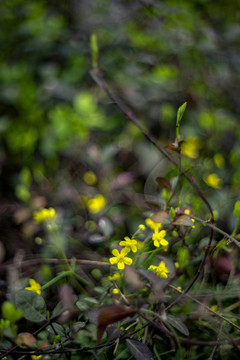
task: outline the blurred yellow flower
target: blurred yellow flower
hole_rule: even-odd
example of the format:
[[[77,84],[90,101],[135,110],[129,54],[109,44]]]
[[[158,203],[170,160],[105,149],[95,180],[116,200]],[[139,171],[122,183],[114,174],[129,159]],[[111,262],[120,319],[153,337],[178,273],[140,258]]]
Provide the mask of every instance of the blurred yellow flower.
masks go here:
[[[221,179],[217,176],[218,175],[214,173],[209,175],[203,178],[206,183],[211,187],[216,189],[220,189],[221,188],[223,184]]]
[[[212,311],[217,312],[218,310],[218,306],[216,305],[212,305],[210,308]]]
[[[140,224],[138,227],[138,229],[144,231],[146,228],[144,224]]]
[[[195,137],[189,137],[182,143],[181,148],[181,152],[185,155],[191,158],[196,159],[199,155],[199,150],[201,147],[201,142],[199,138]]]
[[[122,246],[123,246],[129,249],[130,252],[130,250],[135,253],[136,251],[137,253],[137,244],[138,242],[136,240],[132,239],[132,240],[128,237],[124,237],[124,241],[120,241],[119,245]]]
[[[54,208],[50,208],[48,209],[44,208],[38,211],[35,211],[33,215],[33,220],[37,223],[39,223],[51,220],[56,218],[56,213]]]
[[[146,225],[152,230],[155,231],[155,229],[159,231],[161,229],[162,225],[161,223],[154,222],[152,219],[148,218],[145,221]]]
[[[30,287],[25,287],[25,289],[31,291],[35,292],[40,295],[41,293],[41,285],[38,283],[33,279],[29,279],[29,281]]]
[[[223,168],[225,164],[225,160],[223,156],[219,153],[218,153],[214,155],[214,161],[217,167],[221,169]]]
[[[41,355],[31,355],[31,359],[33,360],[37,360],[41,358],[43,356]]]
[[[105,207],[106,203],[106,201],[103,195],[99,194],[87,201],[87,206],[89,210],[92,214],[95,214],[99,212]]]
[[[115,248],[112,252],[112,254],[115,256],[109,259],[109,260],[111,264],[117,264],[118,268],[118,269],[122,270],[125,268],[125,264],[127,265],[131,265],[132,263],[132,259],[125,256],[128,254],[129,250],[128,248],[123,248],[119,254],[119,251],[116,249]]]
[[[112,291],[112,293],[116,295],[117,294],[119,293],[119,290],[116,288],[115,287]]]
[[[158,266],[151,265],[148,269],[149,270],[154,272],[158,276],[164,278],[168,278],[169,269],[168,269],[163,261],[161,261]]]
[[[84,174],[83,179],[88,185],[92,185],[96,184],[97,180],[97,178],[95,174],[91,171],[88,171]]]
[[[114,275],[110,276],[108,276],[108,280],[113,281],[120,280],[122,278],[122,274],[120,273],[115,273]]]

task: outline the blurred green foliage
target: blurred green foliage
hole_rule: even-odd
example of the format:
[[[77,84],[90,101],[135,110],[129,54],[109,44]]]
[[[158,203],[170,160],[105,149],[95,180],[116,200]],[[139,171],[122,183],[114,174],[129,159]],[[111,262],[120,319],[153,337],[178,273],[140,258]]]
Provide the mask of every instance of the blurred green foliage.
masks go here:
[[[204,204],[192,188],[179,174],[120,112],[89,75],[92,66],[97,68],[97,63],[111,87],[133,111],[148,130],[165,145],[175,144],[177,108],[187,101],[187,107],[180,125],[179,138],[182,148],[181,164],[198,183],[212,206],[220,228],[231,234],[234,228],[237,234],[236,218],[239,214],[240,156],[239,98],[240,82],[240,1],[218,1],[202,0],[186,1],[118,0],[114,1],[100,0],[67,1],[45,0],[2,0],[0,6],[1,42],[0,63],[0,194],[4,208],[6,201],[15,206],[10,215],[20,235],[13,233],[2,236],[8,257],[13,257],[21,239],[21,246],[26,253],[42,252],[46,256],[51,256],[52,250],[47,249],[42,229],[31,226],[31,211],[49,204],[58,208],[59,220],[66,235],[64,239],[67,255],[108,259],[112,244],[118,239],[135,232],[137,227],[152,211],[173,209],[171,216],[173,221],[175,208],[190,208],[193,215],[208,219]],[[197,225],[191,234],[186,232],[187,245],[176,241],[170,245],[172,261],[178,260],[180,266],[179,283],[184,287],[199,262],[207,243],[208,230]],[[107,203],[99,213],[93,215],[86,204],[102,193]],[[203,320],[193,330],[192,337],[202,333],[205,340],[214,335]],[[96,176],[96,184],[87,184],[83,177],[90,169]],[[173,191],[159,187],[156,177],[167,179]],[[46,266],[41,272],[42,282],[51,276],[51,269]],[[85,339],[75,339],[81,344],[87,345],[89,329],[80,335]],[[8,231],[12,224],[2,216],[0,225]],[[187,314],[193,310],[187,302],[183,311]],[[180,359],[186,357],[187,351],[178,349]],[[203,348],[202,356],[206,358],[211,355]],[[214,244],[221,239],[221,235],[215,235]],[[18,207],[22,207],[26,213],[17,213]],[[235,269],[240,270],[236,256]],[[225,241],[220,250],[226,250]],[[206,285],[206,293],[212,289]],[[217,291],[215,300],[220,301]],[[197,351],[192,353],[197,358]]]

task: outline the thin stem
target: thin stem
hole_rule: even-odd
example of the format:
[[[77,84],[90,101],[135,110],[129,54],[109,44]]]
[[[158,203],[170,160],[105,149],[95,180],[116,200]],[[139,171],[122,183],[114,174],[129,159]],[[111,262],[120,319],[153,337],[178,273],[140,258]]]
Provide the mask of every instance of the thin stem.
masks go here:
[[[237,329],[240,330],[240,327],[235,324],[222,315],[216,312],[206,305],[195,298],[188,294],[183,294],[183,292],[182,291],[178,289],[174,286],[170,284],[168,284],[168,288],[169,287],[189,298],[203,307],[207,309],[207,310],[223,320],[230,324]],[[165,310],[166,312],[166,309]]]
[[[231,241],[228,243],[234,242],[234,244],[238,246],[240,249],[240,244],[238,240],[237,240],[231,235],[222,230],[213,224],[208,221],[203,220],[197,217],[192,215],[188,215],[184,213],[185,216],[188,216],[203,224],[217,232],[221,234],[225,237],[229,239]]]

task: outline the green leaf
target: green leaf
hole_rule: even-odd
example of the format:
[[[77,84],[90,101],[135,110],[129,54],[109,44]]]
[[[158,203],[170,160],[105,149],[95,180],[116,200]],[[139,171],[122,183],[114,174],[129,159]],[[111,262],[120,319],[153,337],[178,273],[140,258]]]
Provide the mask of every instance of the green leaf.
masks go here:
[[[97,67],[98,59],[98,46],[96,34],[92,34],[90,40],[90,45],[92,53],[92,65],[93,69]]]
[[[2,313],[5,318],[6,319],[10,321],[11,323],[15,323],[17,321],[21,319],[22,315],[22,311],[16,308],[14,304],[8,301],[5,301],[2,305]]]
[[[180,248],[178,251],[177,258],[177,262],[178,260],[179,266],[180,268],[184,268],[188,265],[189,261],[189,256],[190,258],[189,252],[187,248]]]
[[[23,311],[23,315],[27,320],[38,323],[43,321],[46,320],[46,307],[45,302],[42,296],[32,291],[26,290],[21,290],[17,292],[15,296],[15,300],[17,307]]]
[[[177,113],[177,123],[176,123],[178,126],[182,118],[186,108],[187,104],[187,102],[186,102],[180,106]]]
[[[176,215],[176,213],[173,207],[172,206],[169,212],[169,216],[170,215],[172,221],[175,217]]]
[[[136,360],[154,360],[154,357],[152,353],[146,344],[144,344],[141,342],[140,342],[136,340],[128,339],[126,341],[128,348],[133,356]]]
[[[172,326],[175,328],[180,332],[186,336],[189,336],[189,332],[188,329],[184,323],[178,318],[174,316],[170,315],[168,315],[167,318],[167,322]]]
[[[235,204],[233,212],[233,215],[236,217],[240,217],[240,201],[237,201]]]

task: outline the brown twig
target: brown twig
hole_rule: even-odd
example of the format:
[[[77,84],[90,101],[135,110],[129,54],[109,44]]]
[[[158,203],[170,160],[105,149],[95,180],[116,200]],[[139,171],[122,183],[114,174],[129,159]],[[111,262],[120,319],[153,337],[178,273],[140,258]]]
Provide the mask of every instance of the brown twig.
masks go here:
[[[68,262],[69,263],[74,263],[82,265],[103,266],[108,266],[112,265],[109,263],[98,261],[87,260],[79,259],[68,259],[44,258],[37,258],[33,259],[29,259],[21,261],[19,265],[21,267],[26,267],[34,265],[45,264],[60,264]],[[0,265],[0,270],[4,270],[9,267],[13,263],[11,262],[7,263],[5,263]]]

